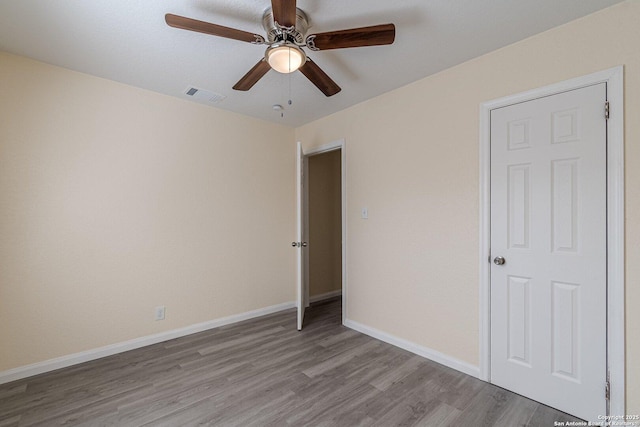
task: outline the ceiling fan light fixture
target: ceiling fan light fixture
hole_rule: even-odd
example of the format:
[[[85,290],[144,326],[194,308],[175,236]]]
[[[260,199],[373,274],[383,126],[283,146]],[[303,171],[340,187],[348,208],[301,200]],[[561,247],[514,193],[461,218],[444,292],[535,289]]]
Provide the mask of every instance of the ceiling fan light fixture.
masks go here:
[[[271,68],[280,73],[290,73],[299,69],[306,61],[306,55],[303,50],[294,44],[288,43],[284,43],[280,44],[275,44],[269,47],[265,53],[265,57]]]

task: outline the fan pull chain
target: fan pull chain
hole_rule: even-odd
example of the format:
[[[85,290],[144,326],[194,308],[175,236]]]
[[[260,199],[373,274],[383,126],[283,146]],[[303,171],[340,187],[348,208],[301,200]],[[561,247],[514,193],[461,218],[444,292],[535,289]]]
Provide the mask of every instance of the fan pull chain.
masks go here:
[[[292,74],[290,71],[289,76],[288,82],[289,84],[289,96],[288,105],[292,105],[291,95],[292,87]],[[291,52],[289,49],[289,63],[291,63]],[[291,65],[289,65],[289,69],[291,69]]]

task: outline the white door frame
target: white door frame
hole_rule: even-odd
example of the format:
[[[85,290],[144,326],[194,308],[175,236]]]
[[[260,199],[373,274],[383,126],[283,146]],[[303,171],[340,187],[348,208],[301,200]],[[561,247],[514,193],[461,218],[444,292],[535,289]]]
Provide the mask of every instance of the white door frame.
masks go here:
[[[341,209],[342,259],[342,270],[341,274],[342,284],[342,324],[344,324],[346,318],[347,296],[347,273],[346,264],[347,252],[346,247],[347,237],[346,204],[347,200],[346,195],[346,143],[344,139],[340,139],[311,149],[304,152],[305,164],[305,175],[308,164],[307,159],[311,156],[337,150],[341,150]],[[307,274],[306,283],[303,287],[305,288],[306,296],[305,301],[308,301],[308,276]],[[309,185],[305,185],[305,197],[308,200],[307,194]],[[307,223],[308,227],[308,221],[304,219]]]
[[[490,194],[490,110],[604,82],[607,83],[607,97],[610,107],[610,117],[607,124],[607,368],[611,386],[609,406],[609,415],[625,415],[625,355],[624,240],[624,140],[623,65],[609,69],[526,92],[486,102],[480,105],[480,246],[479,250],[480,282],[479,296],[480,304],[479,357],[480,379],[487,381],[491,380],[490,363]]]

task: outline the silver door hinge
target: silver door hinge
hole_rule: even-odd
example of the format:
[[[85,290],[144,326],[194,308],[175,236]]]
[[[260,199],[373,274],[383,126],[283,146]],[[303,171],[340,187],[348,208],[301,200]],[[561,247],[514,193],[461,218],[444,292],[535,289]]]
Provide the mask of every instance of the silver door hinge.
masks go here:
[[[608,402],[610,399],[610,382],[611,381],[607,380],[605,386],[605,397]]]
[[[605,103],[605,107],[604,111],[605,115],[605,119],[607,119],[607,121],[610,117],[610,104],[607,100]]]

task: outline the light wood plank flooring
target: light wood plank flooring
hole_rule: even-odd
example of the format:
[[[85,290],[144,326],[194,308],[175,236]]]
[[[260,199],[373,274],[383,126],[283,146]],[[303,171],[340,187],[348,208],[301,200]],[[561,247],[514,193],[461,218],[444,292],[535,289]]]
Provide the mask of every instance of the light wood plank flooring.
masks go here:
[[[295,314],[292,310],[196,334],[0,386],[0,427],[9,426],[287,426],[553,426],[554,421],[576,421],[573,417],[341,326],[340,298],[315,304],[307,312],[304,331],[295,330]]]

